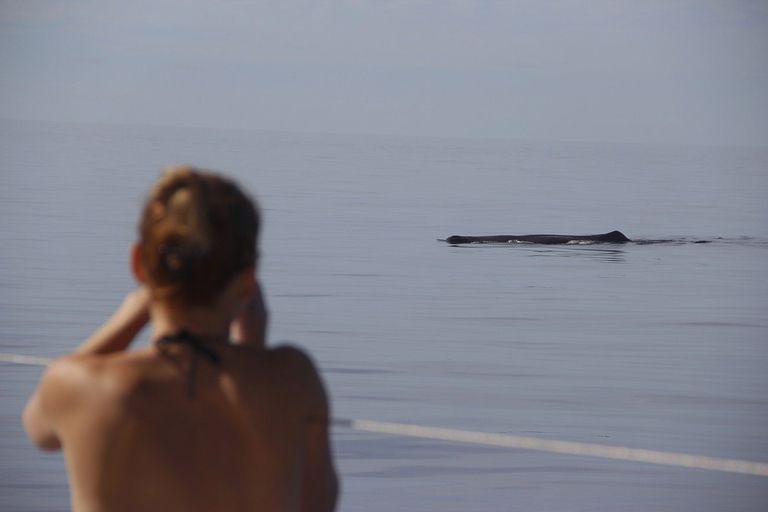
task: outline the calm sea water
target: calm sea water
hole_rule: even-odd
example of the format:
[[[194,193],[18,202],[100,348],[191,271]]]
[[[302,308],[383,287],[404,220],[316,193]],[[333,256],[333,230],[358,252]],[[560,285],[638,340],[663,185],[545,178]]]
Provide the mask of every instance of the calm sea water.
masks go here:
[[[312,351],[330,388],[336,417],[371,419],[768,462],[768,148],[625,145],[325,135],[1,121],[0,126],[0,351],[50,357],[71,349],[108,316],[133,285],[127,267],[127,252],[143,196],[165,164],[187,162],[228,172],[255,193],[265,214],[262,272],[272,314],[270,340],[294,340]],[[342,511],[596,511],[765,510],[768,505],[768,480],[761,477],[359,433],[338,428],[333,435],[343,486]],[[38,453],[28,444],[18,417],[40,374],[40,368],[0,363],[0,510],[12,512],[68,510],[66,476],[61,456]],[[596,233],[619,229],[631,238],[674,239],[676,243],[578,246],[484,245],[453,247],[436,240],[453,234]]]

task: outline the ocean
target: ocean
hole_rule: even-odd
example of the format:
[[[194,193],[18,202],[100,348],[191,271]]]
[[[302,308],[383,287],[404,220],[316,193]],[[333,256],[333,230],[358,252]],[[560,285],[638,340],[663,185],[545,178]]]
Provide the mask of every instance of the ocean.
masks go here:
[[[270,344],[291,341],[311,351],[330,390],[334,416],[763,462],[768,458],[768,148],[420,138],[7,121],[0,122],[0,352],[49,357],[67,352],[92,332],[134,286],[128,268],[128,251],[145,194],[166,164],[190,163],[228,173],[254,194],[263,212],[261,274],[271,314]],[[359,432],[339,426],[332,434],[342,484],[341,511],[762,511],[768,507],[768,480],[761,476]],[[63,457],[35,451],[24,435],[19,416],[43,369],[4,362],[0,364],[0,511],[13,512],[69,510]],[[447,244],[439,240],[454,235],[552,233],[589,234],[620,230],[632,239],[667,241],[618,245]]]

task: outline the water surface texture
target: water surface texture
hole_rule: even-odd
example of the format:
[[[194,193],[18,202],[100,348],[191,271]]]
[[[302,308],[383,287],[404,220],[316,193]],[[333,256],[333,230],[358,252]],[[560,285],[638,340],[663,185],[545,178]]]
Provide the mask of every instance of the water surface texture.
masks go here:
[[[190,162],[231,173],[256,195],[264,212],[261,270],[272,314],[270,340],[293,340],[312,351],[331,390],[335,417],[369,419],[768,462],[768,148],[748,148],[410,138],[38,123],[2,121],[0,125],[0,351],[51,357],[73,348],[110,314],[133,285],[126,263],[142,198],[166,163]],[[343,484],[341,511],[681,511],[759,511],[768,506],[768,480],[763,477],[361,433],[337,428],[333,434]],[[66,476],[61,456],[39,453],[25,439],[18,416],[42,369],[0,362],[0,509],[7,512],[68,510]],[[451,246],[438,240],[454,234],[603,233],[616,229],[633,239],[679,241],[657,244],[541,246],[518,244]]]

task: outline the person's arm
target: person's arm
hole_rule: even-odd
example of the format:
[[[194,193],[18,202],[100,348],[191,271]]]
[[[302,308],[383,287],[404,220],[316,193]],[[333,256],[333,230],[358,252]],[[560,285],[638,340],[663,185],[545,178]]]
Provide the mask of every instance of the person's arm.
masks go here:
[[[56,433],[55,426],[51,417],[50,412],[45,406],[43,398],[44,393],[48,394],[48,390],[53,387],[55,390],[55,378],[51,376],[51,369],[47,368],[41,379],[40,384],[26,405],[23,415],[23,424],[28,437],[37,447],[43,450],[50,451],[61,449],[61,443]]]
[[[135,337],[149,321],[149,293],[146,288],[142,287],[127,295],[123,302],[111,317],[89,338],[73,351],[73,354],[106,354],[118,351],[125,350]]]
[[[333,462],[330,441],[330,411],[329,400],[319,375],[313,363],[306,355],[302,354],[304,362],[304,373],[307,384],[307,396],[310,401],[310,411],[305,429],[305,453],[302,498],[302,512],[330,512],[334,510],[338,499],[340,485]]]
[[[249,345],[264,348],[266,343],[266,331],[268,318],[268,314],[260,284],[257,280],[256,283],[254,293],[243,311],[232,323],[230,330],[231,338],[235,344],[242,345]]]
[[[339,491],[339,483],[333,463],[330,447],[328,421],[321,423],[312,422],[307,426],[306,441],[306,455],[304,471],[302,502],[302,511],[330,512],[334,510],[337,502]]]
[[[23,423],[28,436],[39,448],[46,450],[54,450],[62,447],[56,432],[55,418],[58,411],[66,410],[70,396],[66,393],[71,384],[81,376],[81,372],[73,360],[82,355],[102,355],[126,349],[129,344],[149,320],[148,304],[149,300],[147,289],[141,288],[128,295],[114,314],[91,336],[70,354],[51,364],[46,370],[41,378],[39,386],[30,398],[23,413]]]
[[[77,408],[77,404],[89,384],[87,377],[87,372],[79,356],[70,354],[55,361],[48,366],[42,376],[38,387],[26,405],[23,415],[23,425],[29,438],[38,448],[48,451],[61,449],[58,424],[67,413]]]

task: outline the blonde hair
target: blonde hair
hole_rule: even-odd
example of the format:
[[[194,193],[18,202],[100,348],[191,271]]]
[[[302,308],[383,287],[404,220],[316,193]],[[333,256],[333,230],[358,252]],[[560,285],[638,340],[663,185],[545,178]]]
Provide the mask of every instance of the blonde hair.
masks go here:
[[[188,166],[176,166],[168,169],[151,190],[139,222],[140,250],[140,262],[145,272],[148,286],[156,297],[176,297],[191,305],[211,305],[221,291],[237,273],[254,264],[257,258],[257,241],[259,226],[259,214],[253,202],[233,181],[218,174]]]

